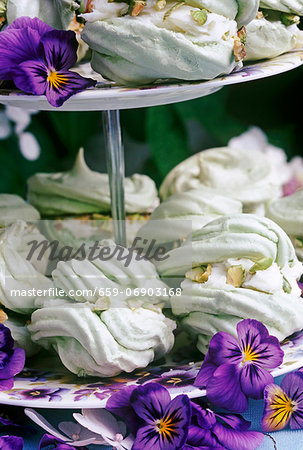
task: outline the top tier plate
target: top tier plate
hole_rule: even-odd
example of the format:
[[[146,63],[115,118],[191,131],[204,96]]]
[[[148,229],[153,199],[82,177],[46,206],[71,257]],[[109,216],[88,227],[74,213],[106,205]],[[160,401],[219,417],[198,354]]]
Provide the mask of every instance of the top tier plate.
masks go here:
[[[293,69],[303,64],[303,49],[284,54],[273,59],[246,65],[240,70],[231,74],[208,81],[200,82],[193,82],[173,83],[133,88],[117,86],[113,83],[105,82],[99,82],[96,88],[89,89],[72,97],[61,108],[57,109],[50,106],[44,96],[39,96],[25,95],[15,91],[8,91],[0,90],[0,103],[13,106],[36,110],[86,111],[100,110],[127,109],[154,106],[185,101],[205,96],[215,92],[224,86],[256,80],[279,74]]]

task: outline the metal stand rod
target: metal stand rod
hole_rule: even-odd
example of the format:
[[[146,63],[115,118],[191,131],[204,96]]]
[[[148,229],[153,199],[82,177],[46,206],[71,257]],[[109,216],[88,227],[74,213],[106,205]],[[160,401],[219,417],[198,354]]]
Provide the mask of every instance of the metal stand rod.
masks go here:
[[[104,136],[107,153],[107,167],[109,178],[111,201],[111,208],[114,227],[114,238],[117,245],[126,246],[125,206],[124,191],[124,183],[125,171],[124,154],[121,135],[120,118],[119,110],[103,111]]]

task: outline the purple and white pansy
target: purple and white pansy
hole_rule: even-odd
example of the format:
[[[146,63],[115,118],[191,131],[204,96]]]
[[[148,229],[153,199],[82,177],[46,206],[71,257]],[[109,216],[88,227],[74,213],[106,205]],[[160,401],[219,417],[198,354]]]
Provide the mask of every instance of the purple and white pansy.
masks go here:
[[[206,395],[213,404],[234,412],[245,412],[248,407],[248,398],[261,399],[266,385],[273,383],[273,377],[269,372],[282,364],[284,353],[281,349],[278,339],[269,335],[267,328],[261,323],[256,320],[246,319],[238,323],[237,328],[238,339],[226,332],[219,332],[211,339],[209,349],[195,382],[195,386],[206,388]]]
[[[83,77],[74,71],[68,70],[77,62],[77,55],[78,43],[74,31],[55,30],[38,18],[20,17],[0,33],[0,80],[12,80],[17,88],[27,93],[38,95],[46,95],[48,102],[55,107],[59,107],[69,98],[73,95],[95,85],[97,81]]]

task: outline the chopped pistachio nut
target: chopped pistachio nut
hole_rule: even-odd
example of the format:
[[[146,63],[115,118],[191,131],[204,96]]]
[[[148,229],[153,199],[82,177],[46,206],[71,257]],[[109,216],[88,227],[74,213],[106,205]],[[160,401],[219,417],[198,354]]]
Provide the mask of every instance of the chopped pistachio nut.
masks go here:
[[[261,258],[255,262],[255,264],[249,269],[249,273],[251,274],[255,274],[258,271],[266,270],[267,269],[272,265],[273,261],[273,259],[264,257],[265,258]]]
[[[142,0],[131,0],[129,4],[128,13],[133,17],[135,17],[139,15],[139,14],[143,9],[146,5],[146,2]]]
[[[224,33],[222,37],[223,40],[227,41],[228,40],[230,35],[230,31],[228,31]]]
[[[0,0],[0,16],[4,15],[3,16],[6,14],[7,4],[7,0]]]
[[[264,18],[264,15],[262,11],[258,11],[256,17],[256,19],[259,19]]]
[[[155,304],[149,303],[143,304],[143,308],[146,309],[159,313],[161,313],[163,308],[165,304],[163,303],[164,302]]]
[[[165,21],[171,14],[174,10],[185,4],[185,3],[183,0],[182,2],[178,2],[171,7],[164,15],[163,17],[163,21]]]
[[[291,286],[289,282],[285,277],[284,275],[283,278],[283,291],[289,294],[289,292],[290,294],[292,289]]]
[[[143,301],[139,299],[135,298],[133,299],[129,299],[127,300],[127,304],[130,309],[134,311],[135,310],[142,307],[144,305],[144,301]]]
[[[236,37],[234,37],[234,53],[236,62],[242,61],[245,58],[246,54],[245,48],[246,38],[246,31],[245,27],[242,27],[238,32]]]
[[[98,299],[94,305],[93,309],[91,309],[95,312],[108,310],[110,307],[110,301],[109,297],[102,297]]]
[[[206,23],[207,19],[207,11],[204,9],[203,9],[199,11],[191,10],[191,14],[194,20],[195,21],[201,26],[202,26]]]
[[[205,283],[208,279],[211,273],[212,266],[209,263],[206,268],[206,266],[202,266],[194,268],[186,273],[185,276],[186,278],[198,283]]]
[[[164,9],[164,8],[166,5],[166,0],[157,0],[157,1],[154,6],[155,10],[159,11],[163,9]]]
[[[296,15],[293,14],[281,13],[281,19],[282,23],[286,26],[290,26],[294,24],[298,25],[300,22],[300,17]]]
[[[8,318],[7,314],[1,309],[0,310],[0,323],[4,323]]]
[[[237,288],[241,287],[245,279],[245,270],[242,265],[236,265],[229,267],[227,271],[226,280],[227,284],[233,285],[233,286]]]

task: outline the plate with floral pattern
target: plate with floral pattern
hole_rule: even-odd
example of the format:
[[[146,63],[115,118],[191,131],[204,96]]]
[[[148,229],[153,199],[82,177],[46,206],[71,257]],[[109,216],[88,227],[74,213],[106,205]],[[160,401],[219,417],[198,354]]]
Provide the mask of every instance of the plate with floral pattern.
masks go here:
[[[227,85],[241,83],[260,79],[286,72],[303,64],[303,50],[295,50],[272,59],[249,64],[245,64],[243,68],[228,75],[222,76],[209,81],[180,82],[155,84],[150,86],[132,87],[119,86],[114,83],[105,80],[90,69],[90,65],[84,65],[74,69],[84,76],[94,78],[98,80],[97,86],[80,93],[69,99],[59,110],[66,111],[77,111],[125,109],[153,106],[179,102],[197,98],[212,94]],[[56,110],[47,101],[45,96],[26,95],[18,91],[0,89],[0,103],[35,110]]]
[[[37,357],[32,367],[24,369],[22,373],[16,376],[14,386],[11,390],[0,392],[0,404],[6,404],[25,407],[67,409],[96,408],[103,408],[111,394],[121,389],[127,385],[142,385],[149,382],[159,383],[167,388],[173,397],[182,393],[194,398],[205,396],[205,391],[194,387],[193,384],[202,362],[194,362],[199,354],[193,350],[192,346],[183,348],[172,354],[165,360],[156,362],[144,369],[138,369],[130,374],[124,373],[112,378],[80,378],[61,368],[56,370],[50,370],[40,367],[47,367],[47,362],[53,367],[48,357]],[[282,341],[284,358],[283,365],[271,372],[274,377],[280,376],[303,367],[303,330]]]

